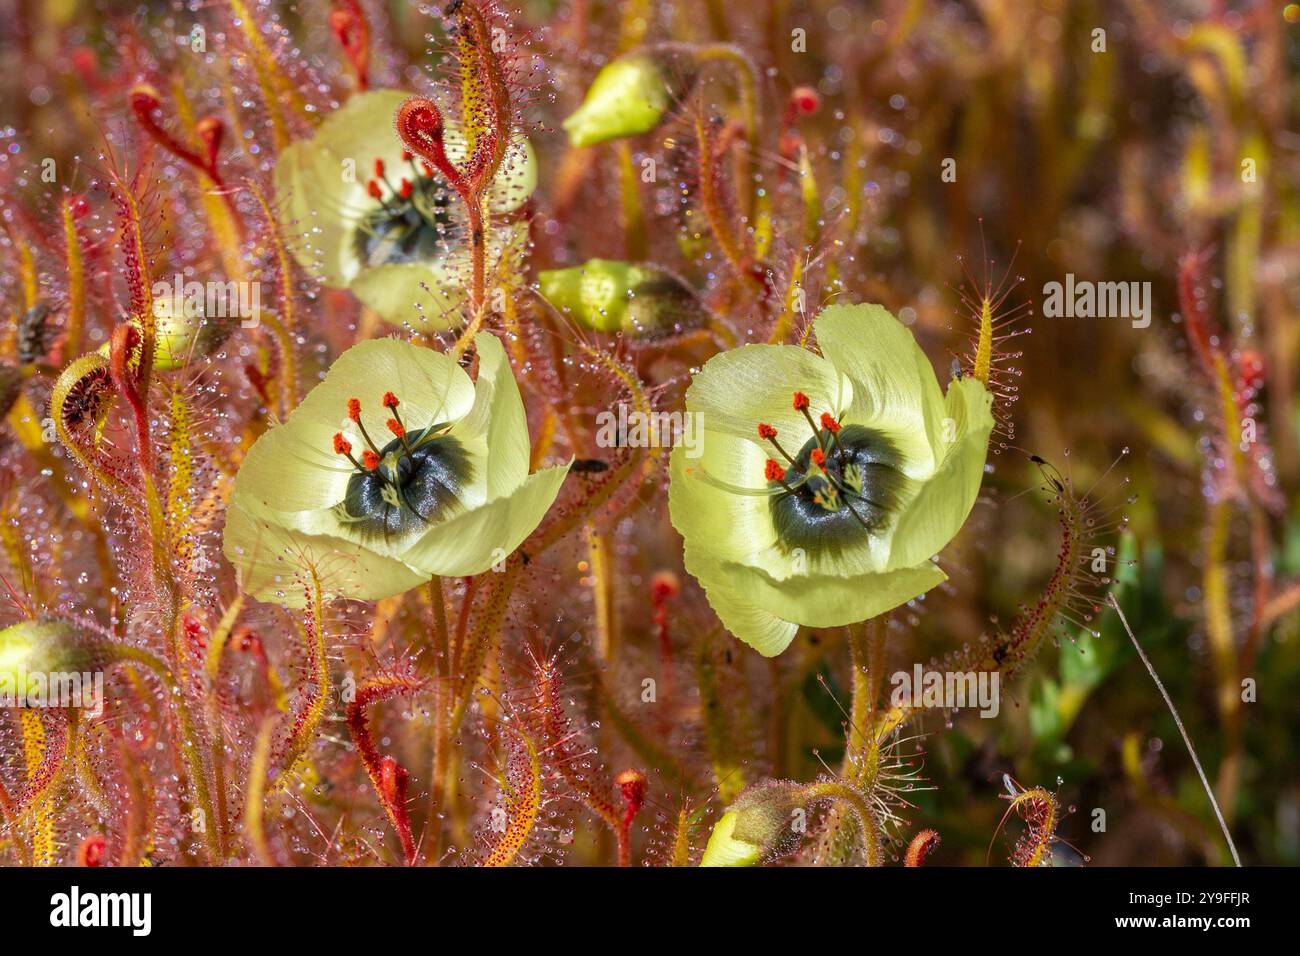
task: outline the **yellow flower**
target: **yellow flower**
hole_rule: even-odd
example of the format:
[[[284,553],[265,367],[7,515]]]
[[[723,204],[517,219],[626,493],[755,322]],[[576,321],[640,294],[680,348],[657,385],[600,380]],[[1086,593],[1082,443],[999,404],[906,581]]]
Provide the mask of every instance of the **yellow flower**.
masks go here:
[[[459,323],[450,314],[465,300],[464,283],[470,272],[470,243],[461,202],[439,173],[405,151],[393,125],[397,111],[411,95],[402,91],[382,90],[356,95],[323,122],[312,139],[293,143],[278,158],[275,174],[281,221],[297,263],[327,286],[349,289],[387,321],[436,331]],[[531,144],[521,136],[510,145],[488,195],[487,208],[494,214],[509,213],[523,204],[536,187],[536,165]],[[488,266],[517,256],[528,238],[526,224],[520,222],[491,229],[487,244]],[[462,162],[466,150],[463,132],[449,123],[445,136],[447,155],[454,162]]]
[[[409,589],[435,576],[477,575],[505,558],[538,525],[557,494],[569,466],[547,468],[529,476],[530,444],[522,401],[500,341],[482,333],[476,339],[480,374],[474,383],[450,356],[394,339],[364,341],[345,352],[284,424],[269,430],[255,443],[237,474],[225,526],[224,553],[239,572],[242,589],[257,598],[295,607],[305,604],[307,574],[316,573],[326,595],[373,600]]]
[[[975,378],[956,379],[943,396],[931,365],[907,329],[880,305],[829,306],[814,322],[819,354],[794,346],[750,345],[713,357],[695,377],[686,395],[687,412],[702,417],[703,451],[691,459],[680,445],[671,452],[670,512],[672,521],[685,540],[685,568],[699,580],[720,620],[737,637],[769,657],[787,648],[800,626],[835,627],[869,619],[923,594],[946,578],[931,560],[959,530],[978,496],[992,423],[990,393]]]

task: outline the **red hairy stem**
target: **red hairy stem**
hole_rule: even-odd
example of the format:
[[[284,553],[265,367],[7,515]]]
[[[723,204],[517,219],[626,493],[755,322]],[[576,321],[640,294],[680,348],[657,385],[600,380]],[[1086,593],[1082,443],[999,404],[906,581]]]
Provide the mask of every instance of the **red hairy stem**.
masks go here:
[[[346,708],[346,720],[354,743],[381,803],[400,839],[407,866],[415,864],[417,853],[407,808],[408,773],[394,758],[380,754],[373,742],[367,721],[367,707],[391,697],[416,690],[423,685],[418,679],[402,675],[382,675],[366,681],[357,688],[355,696]]]
[[[142,474],[148,476],[152,474],[152,456],[149,418],[145,402],[138,388],[138,383],[129,366],[131,354],[140,342],[140,333],[132,324],[124,323],[115,328],[110,341],[110,374],[115,385],[130,407],[135,421],[137,437],[137,454]]]
[[[202,120],[197,131],[204,143],[206,155],[202,156],[176,139],[160,125],[156,116],[161,107],[161,97],[156,89],[146,83],[133,88],[129,95],[129,105],[141,127],[160,145],[174,156],[204,173],[220,188],[225,188],[217,167],[216,154],[224,132],[224,126],[219,119],[212,117]]]
[[[472,279],[470,302],[471,312],[476,315],[483,304],[486,268],[481,176],[475,174],[472,160],[470,170],[461,171],[447,156],[444,143],[445,125],[441,113],[433,102],[423,97],[412,97],[399,108],[395,121],[398,134],[408,149],[423,158],[441,173],[456,192],[464,205],[471,237]]]
[[[653,621],[658,642],[664,699],[673,699],[672,647],[667,603],[680,593],[680,583],[674,573],[667,571],[662,571],[655,574],[651,581],[651,602],[653,610]],[[662,730],[666,733],[668,729],[667,722],[669,718],[666,710],[661,716]]]
[[[638,770],[628,769],[617,775],[615,782],[619,788],[624,799],[626,808],[617,833],[618,841],[618,866],[623,867],[631,866],[631,845],[630,832],[632,823],[645,801],[648,787],[645,775]]]

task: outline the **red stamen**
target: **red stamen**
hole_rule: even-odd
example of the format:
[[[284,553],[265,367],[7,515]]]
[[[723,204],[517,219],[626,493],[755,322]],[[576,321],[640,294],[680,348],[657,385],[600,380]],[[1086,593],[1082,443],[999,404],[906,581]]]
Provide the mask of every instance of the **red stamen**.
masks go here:
[[[383,178],[385,173],[385,166],[384,161],[380,158],[376,158],[374,162],[374,173],[377,178]]]
[[[389,409],[395,409],[398,407],[399,403],[394,393],[386,391],[382,399],[382,406]]]
[[[810,458],[819,468],[824,469],[826,458],[825,452],[820,448],[816,448],[810,454]]]
[[[838,421],[828,412],[823,412],[820,417],[821,426],[833,434],[838,434],[842,427]]]
[[[380,456],[374,451],[368,449],[363,451],[362,460],[366,469],[372,471],[379,467],[380,461]]]
[[[389,430],[398,438],[404,438],[406,434],[406,431],[403,425],[395,419],[389,419],[386,424]]]
[[[767,459],[765,466],[765,476],[768,481],[783,481],[785,476],[785,471],[774,459]]]
[[[399,192],[402,198],[410,198],[413,192],[413,185],[410,180],[404,178],[401,180]]]
[[[798,411],[802,411],[808,408],[810,404],[810,400],[808,396],[800,391],[795,391],[793,398],[793,408]]]
[[[758,424],[758,434],[760,438],[768,440],[776,438],[778,430],[769,424],[763,423]]]
[[[371,197],[378,200],[382,198],[382,193],[378,183],[374,180],[369,180],[367,188],[368,192]]]
[[[345,439],[341,433],[336,433],[333,437],[333,446],[335,454],[344,455],[350,454],[352,450],[352,445]]]
[[[348,417],[355,422],[360,423],[360,411],[361,407],[359,399],[355,398],[350,398],[347,403],[348,413]]]
[[[403,161],[409,162],[414,158],[414,154],[410,151],[404,148],[401,153],[401,157]]]

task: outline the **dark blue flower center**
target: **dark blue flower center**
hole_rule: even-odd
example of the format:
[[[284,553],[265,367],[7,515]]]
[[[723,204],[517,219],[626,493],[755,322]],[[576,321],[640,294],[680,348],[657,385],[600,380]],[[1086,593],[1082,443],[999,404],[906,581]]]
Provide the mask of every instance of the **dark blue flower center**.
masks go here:
[[[432,178],[420,177],[412,182],[411,196],[405,198],[398,192],[392,192],[377,200],[361,221],[353,237],[354,251],[365,268],[372,268],[385,265],[435,261],[443,257],[458,240],[458,224],[452,216],[453,198],[447,189]]]
[[[379,450],[380,462],[376,469],[359,471],[349,479],[345,498],[337,507],[340,518],[364,535],[382,537],[386,543],[423,530],[430,524],[448,517],[459,505],[460,495],[472,476],[472,465],[461,441],[444,433],[447,425],[439,424],[406,435],[410,453],[398,437]]]
[[[837,435],[824,428],[807,441],[786,469],[783,482],[769,480],[769,487],[776,493],[771,500],[771,511],[780,546],[785,550],[840,550],[864,542],[887,528],[900,503],[909,479],[899,470],[903,458],[892,441],[875,431],[857,424],[842,427]],[[814,462],[814,451],[824,453],[824,468]]]

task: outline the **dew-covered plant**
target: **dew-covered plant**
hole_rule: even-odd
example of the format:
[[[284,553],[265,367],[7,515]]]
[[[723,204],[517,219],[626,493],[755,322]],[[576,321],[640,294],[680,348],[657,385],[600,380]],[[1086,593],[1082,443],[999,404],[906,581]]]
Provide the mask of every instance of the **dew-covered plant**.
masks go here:
[[[1284,13],[1190,15],[1178,4],[882,3],[706,3],[320,0],[142,4],[131,16],[85,0],[25,12],[0,44],[0,311],[0,863],[31,865],[753,866],[1227,861],[1221,823],[1259,862],[1299,862],[1284,830],[1296,797],[1268,768],[1286,764],[1300,674],[1299,435],[1295,428],[1300,196]]]

